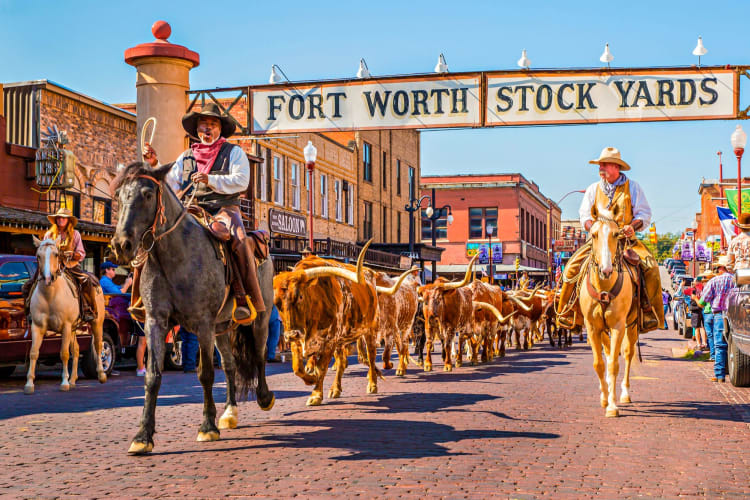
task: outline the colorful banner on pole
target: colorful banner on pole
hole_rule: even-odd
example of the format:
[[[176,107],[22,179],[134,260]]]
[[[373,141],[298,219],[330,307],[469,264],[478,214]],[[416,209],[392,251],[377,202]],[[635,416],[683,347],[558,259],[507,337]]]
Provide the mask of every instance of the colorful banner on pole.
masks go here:
[[[739,230],[733,223],[736,219],[735,215],[730,208],[722,207],[717,207],[718,216],[723,233],[728,242],[737,234],[739,234]],[[736,189],[733,197],[732,197],[736,210]]]
[[[737,215],[737,188],[728,188],[724,190],[727,201],[732,214],[736,219]],[[742,188],[742,213],[750,213],[750,189],[746,188]]]

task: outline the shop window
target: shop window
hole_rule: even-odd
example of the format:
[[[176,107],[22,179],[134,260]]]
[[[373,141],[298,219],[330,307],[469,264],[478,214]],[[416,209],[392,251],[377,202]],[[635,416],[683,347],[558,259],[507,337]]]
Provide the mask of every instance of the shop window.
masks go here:
[[[65,208],[71,211],[73,215],[80,219],[81,218],[80,209],[80,194],[66,191],[61,193],[59,201],[59,208]]]
[[[93,221],[102,224],[111,224],[111,200],[103,198],[99,198],[95,197],[93,201]]]
[[[363,177],[365,181],[372,182],[372,148],[370,144],[363,142]]]
[[[387,207],[383,205],[382,210],[382,218],[381,222],[382,228],[382,242],[388,242],[387,220],[388,222]]]
[[[320,178],[320,193],[321,207],[320,216],[324,218],[328,218],[328,196],[327,179],[327,175],[321,173]]]
[[[447,239],[447,209],[435,222],[436,239]],[[421,212],[422,214],[421,222],[422,230],[422,241],[431,241],[432,237],[432,221],[426,214],[423,208]],[[479,230],[479,234],[481,234],[481,227]]]
[[[343,206],[341,180],[334,180],[335,202],[335,220],[341,223],[342,219],[342,210]]]
[[[363,223],[363,239],[368,240],[372,238],[373,229],[372,210],[372,203],[364,200],[363,205],[364,218]]]
[[[387,190],[388,173],[387,166],[387,152],[383,151],[382,154],[382,186],[384,191]]]
[[[300,210],[300,164],[292,162],[291,164],[290,181],[292,196],[292,208],[296,210]]]
[[[397,159],[396,168],[396,185],[397,195],[401,195],[401,161]]]
[[[493,237],[497,237],[497,207],[488,207],[484,208],[469,208],[469,239],[476,239],[485,238],[489,236],[487,232],[487,226],[490,225],[493,227]]]
[[[278,156],[273,156],[273,200],[275,204],[284,206],[284,178],[283,159]]]

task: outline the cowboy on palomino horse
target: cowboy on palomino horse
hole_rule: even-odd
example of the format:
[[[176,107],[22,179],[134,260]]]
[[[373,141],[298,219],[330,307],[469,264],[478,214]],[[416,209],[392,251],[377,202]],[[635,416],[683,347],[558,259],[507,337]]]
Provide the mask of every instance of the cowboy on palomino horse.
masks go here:
[[[651,210],[641,186],[621,172],[630,170],[630,166],[622,159],[618,150],[612,147],[606,147],[598,158],[588,163],[599,165],[600,181],[588,186],[579,210],[581,224],[588,232],[602,211],[610,213],[627,241],[627,247],[641,259],[638,266],[640,296],[641,320],[638,330],[644,332],[655,330],[664,324],[663,311],[661,304],[661,284],[658,266],[654,258],[642,242],[634,238],[636,231],[645,228],[650,222]],[[566,328],[572,328],[583,323],[583,316],[574,293],[578,288],[584,262],[590,257],[592,249],[592,243],[590,239],[572,255],[565,269],[557,307],[557,325]]]
[[[79,231],[75,230],[78,220],[69,209],[61,208],[54,214],[48,215],[48,219],[53,226],[44,235],[43,240],[54,240],[63,256],[64,271],[73,281],[77,286],[82,323],[90,323],[99,314],[95,311],[97,290],[100,286],[97,278],[93,275],[82,270],[80,264],[84,259],[86,254]],[[38,266],[33,276],[23,285],[22,290],[25,300],[24,304],[26,317],[30,316],[30,304],[34,289],[39,278],[40,270]]]
[[[258,280],[258,272],[254,254],[255,241],[246,235],[239,206],[240,195],[247,190],[250,177],[250,168],[247,156],[239,146],[229,143],[226,139],[234,133],[236,126],[230,118],[221,114],[218,106],[210,102],[199,112],[190,112],[182,118],[183,129],[192,137],[199,140],[178,157],[165,180],[179,198],[193,192],[196,201],[212,218],[211,232],[231,235],[231,251],[236,271],[232,286],[236,307],[233,316],[238,323],[245,323],[252,321],[258,313],[266,310]],[[153,168],[159,164],[157,154],[150,144],[146,143],[143,149],[143,157]],[[132,304],[138,304],[140,270],[135,268]]]

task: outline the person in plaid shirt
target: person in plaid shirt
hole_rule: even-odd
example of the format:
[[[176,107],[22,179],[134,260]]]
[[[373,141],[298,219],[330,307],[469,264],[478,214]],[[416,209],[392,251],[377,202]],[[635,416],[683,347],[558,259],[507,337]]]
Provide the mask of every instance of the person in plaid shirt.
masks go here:
[[[719,274],[710,280],[704,289],[699,302],[703,306],[710,304],[712,313],[704,315],[704,324],[707,335],[714,339],[714,376],[711,381],[724,382],[727,364],[727,344],[723,336],[724,320],[729,292],[736,286],[733,275],[728,272],[731,265],[729,256],[721,256],[715,266]]]

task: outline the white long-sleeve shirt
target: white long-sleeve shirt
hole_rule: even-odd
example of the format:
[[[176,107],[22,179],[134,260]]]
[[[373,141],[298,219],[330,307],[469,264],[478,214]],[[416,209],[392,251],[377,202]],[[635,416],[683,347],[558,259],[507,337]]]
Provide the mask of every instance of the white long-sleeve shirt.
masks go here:
[[[652,213],[644,192],[638,183],[632,179],[628,179],[631,200],[633,207],[633,218],[643,221],[643,229],[650,224]],[[579,209],[579,216],[582,227],[586,228],[586,222],[593,220],[591,210],[595,202],[597,189],[599,182],[595,182],[588,187],[585,193]]]
[[[249,184],[250,176],[250,167],[248,159],[245,153],[240,147],[235,145],[230,151],[229,162],[229,173],[225,175],[208,174],[208,187],[215,192],[222,194],[234,194],[242,192],[246,190]],[[167,183],[174,192],[178,192],[182,184],[183,161],[184,153],[178,157],[175,163],[166,176]]]

